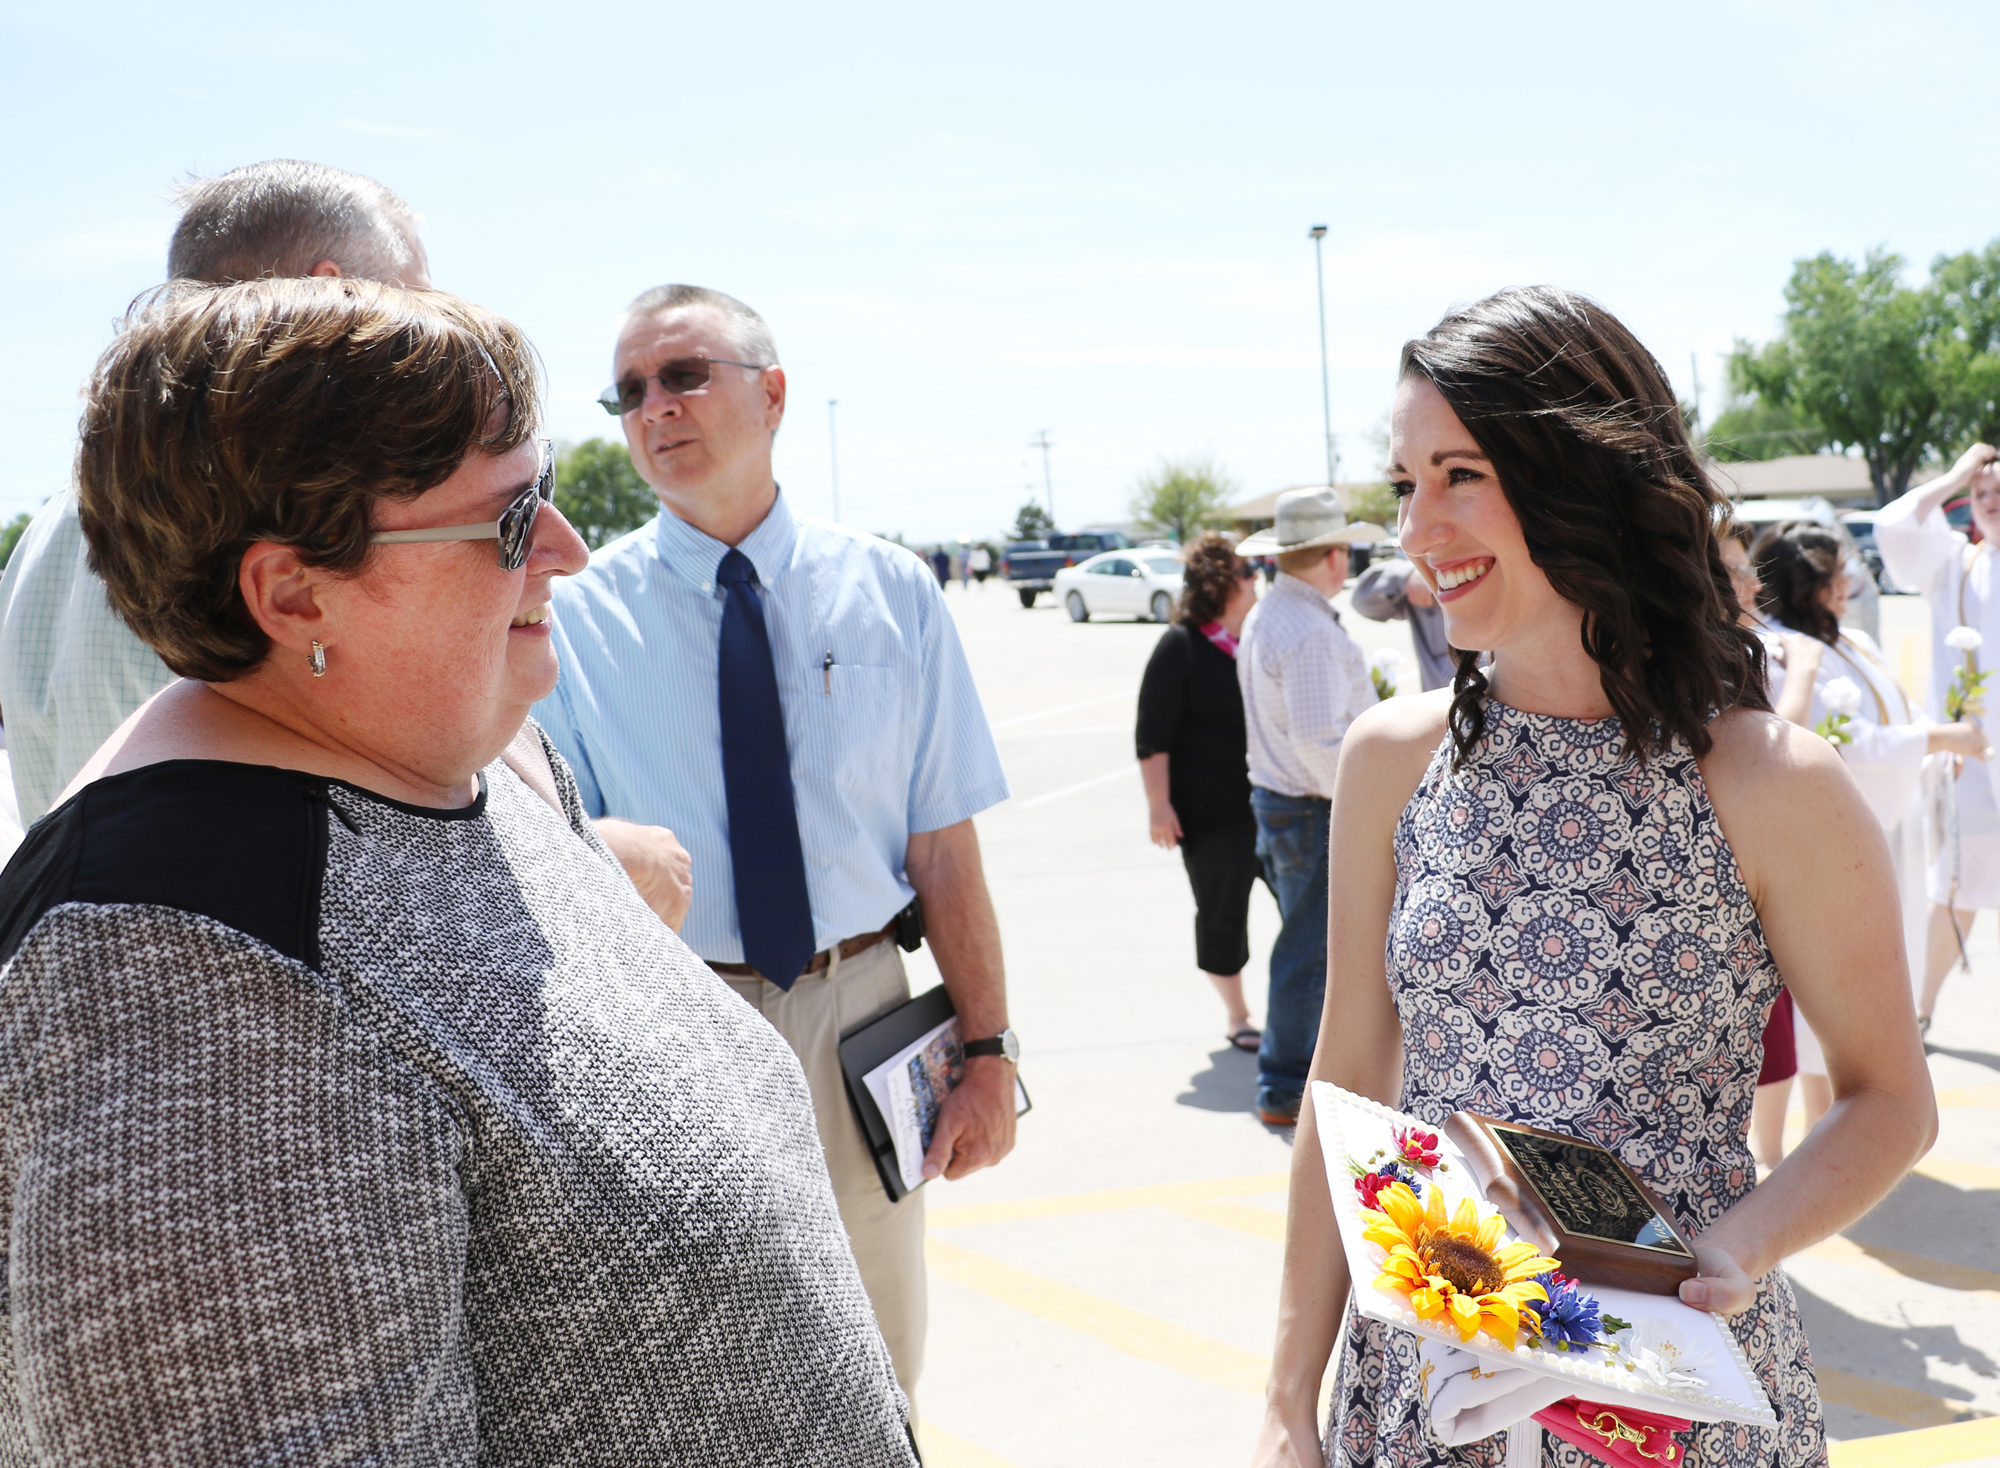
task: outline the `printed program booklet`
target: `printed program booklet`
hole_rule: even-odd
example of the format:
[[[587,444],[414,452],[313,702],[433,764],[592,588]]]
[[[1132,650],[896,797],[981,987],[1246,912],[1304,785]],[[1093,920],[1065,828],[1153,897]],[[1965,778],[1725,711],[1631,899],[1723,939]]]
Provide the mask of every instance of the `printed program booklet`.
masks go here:
[[[944,1100],[963,1078],[965,1060],[958,1018],[945,989],[941,985],[852,1032],[840,1041],[839,1052],[848,1091],[890,1197],[898,1200],[923,1184],[922,1161],[934,1137],[937,1118]],[[1017,1115],[1030,1110],[1030,1099],[1016,1076]]]

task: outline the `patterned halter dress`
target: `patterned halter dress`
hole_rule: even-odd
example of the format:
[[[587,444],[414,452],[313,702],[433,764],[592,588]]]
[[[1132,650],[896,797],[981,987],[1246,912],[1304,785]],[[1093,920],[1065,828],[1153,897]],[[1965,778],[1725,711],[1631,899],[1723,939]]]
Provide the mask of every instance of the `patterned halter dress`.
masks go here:
[[[1460,1107],[1566,1131],[1617,1151],[1694,1231],[1708,1227],[1755,1186],[1747,1133],[1765,1018],[1783,983],[1691,752],[1682,743],[1642,765],[1625,757],[1621,724],[1526,714],[1487,699],[1485,736],[1471,761],[1454,773],[1445,741],[1394,832],[1398,877],[1387,947],[1387,975],[1405,1037],[1402,1109],[1437,1125]],[[1328,1465],[1493,1468],[1505,1458],[1504,1434],[1452,1449],[1435,1438],[1419,1383],[1416,1338],[1350,1310],[1324,1447]],[[1827,1462],[1818,1393],[1790,1282],[1774,1270],[1732,1326],[1782,1425],[1696,1424],[1683,1468],[1760,1464],[1799,1468]],[[1546,1433],[1542,1461],[1551,1468],[1602,1468],[1596,1459]]]

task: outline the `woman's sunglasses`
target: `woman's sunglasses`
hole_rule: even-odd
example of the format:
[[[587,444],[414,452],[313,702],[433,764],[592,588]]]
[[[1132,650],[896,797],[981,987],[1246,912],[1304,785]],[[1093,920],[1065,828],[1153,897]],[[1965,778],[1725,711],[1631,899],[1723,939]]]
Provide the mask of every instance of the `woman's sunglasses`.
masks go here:
[[[692,392],[706,386],[711,379],[712,365],[734,365],[754,371],[765,370],[761,365],[718,359],[690,357],[670,360],[651,376],[625,379],[603,390],[596,400],[609,415],[618,416],[637,410],[644,403],[646,382],[656,380],[668,394],[678,395]]]
[[[551,440],[542,438],[540,466],[536,481],[521,493],[495,522],[424,529],[381,531],[370,535],[370,544],[402,544],[494,539],[498,540],[498,562],[502,570],[513,573],[524,565],[530,548],[532,530],[542,504],[552,503],[555,480],[555,465]]]

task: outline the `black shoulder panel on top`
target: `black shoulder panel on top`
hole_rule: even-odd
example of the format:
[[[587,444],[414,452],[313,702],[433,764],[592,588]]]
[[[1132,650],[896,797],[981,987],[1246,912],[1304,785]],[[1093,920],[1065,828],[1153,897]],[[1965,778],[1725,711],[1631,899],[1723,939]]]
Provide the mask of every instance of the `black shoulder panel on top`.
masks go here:
[[[311,967],[318,964],[319,901],[326,856],[329,809],[319,781],[298,772],[221,761],[179,760],[152,765],[94,782],[34,825],[0,877],[0,964],[11,958],[44,913],[66,902],[161,905],[207,916]]]

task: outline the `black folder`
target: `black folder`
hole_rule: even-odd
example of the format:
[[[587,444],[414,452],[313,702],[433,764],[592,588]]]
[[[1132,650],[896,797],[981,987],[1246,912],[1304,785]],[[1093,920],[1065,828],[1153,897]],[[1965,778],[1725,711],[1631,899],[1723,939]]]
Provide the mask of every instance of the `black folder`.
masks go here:
[[[890,1129],[866,1086],[867,1075],[924,1035],[955,1016],[956,1011],[945,988],[940,985],[843,1035],[837,1048],[847,1092],[889,1197],[898,1202],[911,1190],[904,1188]],[[1032,1107],[1017,1075],[1016,1089],[1020,1115]]]

